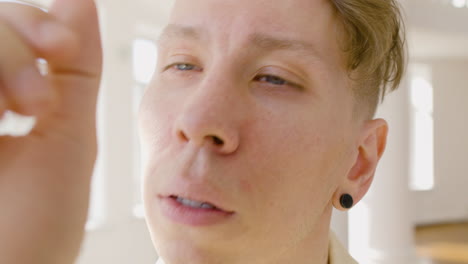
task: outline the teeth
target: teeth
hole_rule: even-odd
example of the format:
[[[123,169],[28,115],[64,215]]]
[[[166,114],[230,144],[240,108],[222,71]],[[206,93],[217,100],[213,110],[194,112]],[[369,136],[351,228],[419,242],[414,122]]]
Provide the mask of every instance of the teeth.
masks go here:
[[[207,203],[200,202],[187,199],[179,197],[177,197],[177,201],[182,204],[186,206],[188,206],[194,208],[212,209],[215,209],[215,207]]]
[[[204,202],[201,206],[201,208],[208,209],[215,209],[212,205],[205,203]]]

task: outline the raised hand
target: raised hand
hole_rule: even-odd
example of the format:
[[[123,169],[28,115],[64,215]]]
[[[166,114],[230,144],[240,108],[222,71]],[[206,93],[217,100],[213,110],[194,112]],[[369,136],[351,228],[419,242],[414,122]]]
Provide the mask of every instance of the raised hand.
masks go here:
[[[23,114],[37,116],[38,122],[30,134],[24,137],[0,137],[0,263],[19,264],[71,264],[78,255],[87,216],[91,177],[97,152],[96,135],[96,103],[102,68],[102,52],[96,7],[92,0],[57,0],[48,13],[29,6],[9,3],[0,3],[0,117],[8,109]],[[39,73],[35,63],[39,57],[48,61],[48,74],[44,76]]]

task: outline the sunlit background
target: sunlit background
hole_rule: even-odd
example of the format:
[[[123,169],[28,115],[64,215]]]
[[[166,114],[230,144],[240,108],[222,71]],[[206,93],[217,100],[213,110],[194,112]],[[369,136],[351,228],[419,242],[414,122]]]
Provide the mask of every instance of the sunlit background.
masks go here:
[[[378,116],[387,119],[390,124],[389,146],[378,170],[374,184],[365,199],[348,214],[335,212],[332,227],[360,264],[418,263],[433,264],[468,264],[468,224],[468,201],[467,197],[468,175],[468,0],[402,0],[407,20],[410,61],[407,75],[399,91],[391,95],[378,112]],[[105,67],[98,114],[99,123],[100,153],[96,167],[86,238],[78,264],[112,263],[117,264],[140,263],[150,264],[155,262],[157,255],[152,246],[144,220],[144,213],[141,196],[141,160],[136,129],[136,115],[139,103],[155,67],[157,52],[155,41],[168,14],[171,2],[150,0],[118,1],[100,0],[99,4],[105,53]],[[12,114],[5,116],[0,125],[0,133],[24,131],[34,123],[31,119],[19,119]],[[32,0],[27,2],[46,8],[52,1]]]

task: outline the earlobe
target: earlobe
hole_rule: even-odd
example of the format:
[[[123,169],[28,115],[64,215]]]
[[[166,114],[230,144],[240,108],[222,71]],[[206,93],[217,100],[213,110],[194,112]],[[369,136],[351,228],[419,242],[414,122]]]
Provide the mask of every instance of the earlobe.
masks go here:
[[[385,150],[388,127],[387,122],[381,119],[377,119],[366,122],[361,131],[359,139],[355,161],[352,166],[342,184],[335,194],[333,200],[334,206],[339,210],[346,210],[350,208],[348,203],[343,204],[343,201],[350,201],[346,195],[349,195],[353,200],[353,205],[360,201],[367,192],[370,187],[373,180],[377,165]]]
[[[354,203],[354,201],[353,197],[349,194],[342,194],[340,198],[340,203],[341,207],[345,209],[349,209],[353,207]]]

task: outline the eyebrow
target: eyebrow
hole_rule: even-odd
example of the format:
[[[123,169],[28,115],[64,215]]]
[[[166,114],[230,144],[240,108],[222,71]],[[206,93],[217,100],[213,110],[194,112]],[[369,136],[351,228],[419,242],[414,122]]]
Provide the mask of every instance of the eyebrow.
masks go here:
[[[315,57],[320,57],[316,45],[305,41],[278,37],[261,33],[254,33],[249,38],[249,42],[260,49],[265,50],[271,51],[278,50],[291,50],[301,52],[307,55],[311,55]]]
[[[200,39],[202,34],[201,33],[201,29],[193,27],[180,25],[176,24],[168,24],[163,30],[160,36],[159,37],[158,42],[162,41],[166,39],[175,38],[183,38]]]
[[[317,49],[317,46],[311,43],[305,41],[275,36],[263,33],[254,33],[249,36],[248,39],[249,44],[261,50],[273,51],[278,50],[288,50],[300,52],[316,58],[320,58],[320,54]],[[206,32],[201,28],[176,24],[168,24],[162,32],[158,41],[174,38],[186,38],[196,40],[200,40]]]

